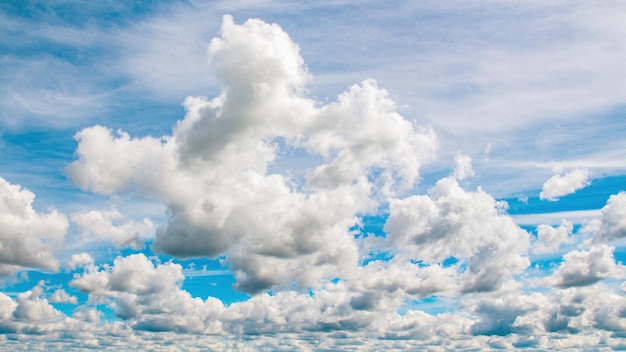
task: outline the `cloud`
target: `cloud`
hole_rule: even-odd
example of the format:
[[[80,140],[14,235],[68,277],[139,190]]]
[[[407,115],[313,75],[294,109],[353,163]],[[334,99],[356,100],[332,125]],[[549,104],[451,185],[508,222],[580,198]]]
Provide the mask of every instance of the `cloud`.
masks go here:
[[[227,306],[213,296],[206,299],[194,298],[179,285],[183,278],[181,266],[172,263],[156,264],[141,254],[116,259],[113,266],[101,266],[99,270],[78,275],[69,285],[88,293],[90,302],[106,303],[113,307],[116,315],[121,318],[135,330],[144,331],[173,331],[196,334],[222,334],[226,336],[313,332],[326,333],[333,331],[360,331],[380,338],[410,338],[425,337],[431,334],[452,336],[462,334],[470,324],[470,319],[458,316],[435,316],[419,311],[409,312],[401,317],[394,312],[402,303],[402,299],[373,291],[354,291],[344,282],[330,283],[323,288],[306,293],[302,293],[290,290],[277,292],[273,295],[263,294],[257,295],[246,301],[233,303]]]
[[[17,304],[13,314],[15,318],[33,323],[43,323],[55,321],[60,321],[62,318],[62,313],[53,308],[43,296],[43,289],[41,285],[33,287],[31,290],[19,294],[16,299]]]
[[[430,265],[419,265],[399,256],[387,262],[379,260],[372,261],[357,270],[354,274],[348,277],[348,286],[352,291],[370,294],[382,294],[389,299],[401,300],[411,297],[415,299],[434,296],[455,295],[458,291],[458,268],[454,266],[444,267],[438,264]]]
[[[77,304],[78,302],[77,297],[75,296],[70,295],[63,289],[58,289],[48,298],[49,302],[56,303],[66,303]]]
[[[471,333],[476,335],[507,336],[502,342],[515,344],[514,336],[527,338],[531,336],[540,337],[534,344],[544,349],[562,348],[569,346],[583,346],[585,342],[578,340],[575,334],[600,334],[604,331],[618,334],[626,329],[626,321],[620,312],[626,307],[626,301],[624,297],[605,285],[598,284],[589,286],[558,289],[545,293],[524,294],[518,291],[511,291],[503,294],[473,297],[465,297],[462,305],[479,318],[471,327]],[[554,345],[553,339],[557,336],[562,336],[563,340]]]
[[[588,285],[612,277],[621,277],[625,269],[620,265],[616,265],[613,253],[615,247],[611,247],[601,244],[592,247],[589,251],[580,251],[574,250],[564,255],[562,264],[558,268],[553,275],[542,281],[546,284],[561,287],[567,287]]]
[[[185,279],[182,273],[182,267],[177,264],[168,263],[155,267],[153,263],[142,254],[134,254],[127,257],[118,257],[114,262],[110,272],[105,270],[88,272],[77,278],[71,281],[71,286],[76,287],[85,292],[92,292],[97,290],[118,291],[140,294],[158,293],[173,287],[177,287],[177,283]]]
[[[572,235],[573,227],[573,223],[564,219],[558,227],[542,224],[537,227],[537,240],[532,249],[533,252],[539,254],[552,252],[558,249],[563,244],[569,243],[572,241],[568,236]]]
[[[553,176],[545,182],[540,193],[540,199],[545,200],[556,201],[560,197],[573,193],[578,190],[585,187],[589,184],[588,178],[589,174],[588,170],[582,169],[576,169],[564,174],[558,174]]]
[[[567,211],[557,212],[542,213],[528,214],[516,214],[510,215],[518,225],[543,225],[547,224],[552,225],[560,225],[565,218],[575,224],[581,224],[600,217],[601,213],[599,209],[597,210],[592,210]]]
[[[124,205],[106,210],[85,210],[63,198],[63,209],[72,208],[70,238],[109,241],[124,253],[112,262],[102,262],[103,252],[75,253],[66,262],[67,272],[49,275],[51,281],[72,277],[70,284],[44,288],[45,281],[23,293],[14,286],[0,295],[0,343],[8,349],[109,349],[158,350],[170,347],[210,350],[476,350],[529,348],[542,350],[623,348],[626,328],[624,292],[615,291],[625,273],[612,246],[626,235],[624,194],[613,195],[602,210],[508,216],[505,202],[496,201],[493,190],[505,182],[510,187],[500,193],[525,194],[545,180],[540,169],[574,170],[554,176],[544,184],[541,199],[557,200],[589,183],[589,168],[620,169],[623,145],[612,129],[623,124],[621,116],[611,113],[624,99],[620,52],[624,53],[621,5],[504,4],[465,3],[458,6],[442,3],[371,4],[355,7],[344,0],[295,4],[253,0],[233,5],[228,2],[162,4],[113,22],[101,19],[125,7],[112,1],[102,6],[116,9],[97,16],[75,16],[81,24],[66,28],[66,11],[41,18],[41,12],[59,10],[60,2],[32,12],[33,19],[14,21],[0,14],[6,46],[22,58],[3,54],[2,123],[29,127],[28,121],[45,119],[46,126],[65,127],[115,109],[107,118],[76,133],[76,160],[66,172],[82,190],[111,196],[115,201],[137,198],[166,205],[168,218],[154,228],[139,205],[124,215]],[[0,277],[30,267],[57,269],[60,262],[54,258],[68,230],[67,217],[52,210],[39,211],[30,192],[0,181],[0,226],[0,245],[19,250],[14,258],[0,247]],[[235,277],[235,288],[254,295],[245,301],[228,304],[197,292],[199,278],[186,290],[186,279],[218,272],[187,270],[172,261],[192,257],[218,257]],[[239,16],[254,12],[284,22],[302,49],[278,26],[254,19],[239,25],[228,15],[223,19],[221,31],[208,47],[210,64],[206,65],[206,41],[219,25],[214,13],[235,7]],[[486,151],[481,159],[458,153],[453,174],[434,182],[442,167],[422,168],[433,161],[439,141],[432,128],[418,125],[414,115],[433,125],[441,138],[445,165],[455,156],[450,150]],[[529,253],[548,253],[590,237],[546,272],[541,259],[530,269]],[[172,121],[152,112],[167,113],[169,104],[194,91],[210,95],[185,98],[185,115],[166,132]],[[177,256],[169,262],[124,248],[142,248],[156,230],[152,251]],[[486,188],[469,189],[467,180],[477,166]],[[339,87],[350,87],[334,101],[315,99]],[[536,241],[515,223],[538,225]],[[50,303],[77,304],[69,316]],[[302,56],[320,71],[321,80],[311,76]],[[517,162],[531,155],[550,162]],[[53,147],[57,162],[70,155]],[[415,187],[425,173],[426,186]],[[575,223],[584,225],[573,237]],[[580,140],[600,141],[582,146]],[[568,128],[557,132],[567,118]],[[425,195],[417,192],[434,185]]]
[[[81,339],[93,339],[95,332],[103,337],[110,333],[115,333],[115,324],[109,325],[108,323],[95,325],[95,320],[73,318],[66,315],[52,306],[49,302],[70,303],[76,304],[76,297],[70,296],[62,289],[55,291],[50,300],[46,299],[44,293],[45,288],[43,281],[29,290],[19,293],[14,299],[0,292],[0,328],[5,336],[20,336],[25,342],[42,341],[45,345],[52,339],[59,339],[59,336]],[[76,316],[81,317],[81,312]],[[81,308],[82,312],[87,311]]]
[[[472,167],[472,159],[468,156],[460,154],[456,154],[455,159],[456,167],[453,174],[457,180],[463,180],[467,178],[476,175]]]
[[[150,235],[154,225],[149,219],[144,218],[142,222],[130,221],[122,223],[120,221],[124,216],[116,209],[102,211],[94,210],[74,213],[70,215],[71,222],[78,227],[82,234],[83,239],[92,240],[101,239],[110,241],[118,248],[130,247],[134,249],[141,249],[144,245],[144,238]]]
[[[0,273],[7,275],[24,267],[56,270],[60,267],[54,253],[63,242],[69,225],[66,216],[51,208],[48,213],[39,213],[33,209],[32,205],[35,195],[27,189],[22,189],[21,186],[12,184],[0,177]]]
[[[626,299],[611,288],[601,284],[548,291],[540,293],[525,293],[517,289],[495,292],[472,293],[460,297],[463,312],[431,314],[412,308],[401,314],[396,313],[403,299],[395,299],[390,293],[355,291],[345,282],[330,283],[323,288],[306,292],[286,291],[257,295],[246,301],[224,305],[212,296],[206,299],[194,298],[180,287],[178,276],[183,271],[180,266],[169,263],[156,263],[141,254],[117,259],[112,266],[104,265],[96,272],[78,274],[76,281],[90,281],[88,305],[78,307],[73,317],[67,317],[52,308],[43,297],[43,287],[39,285],[13,299],[0,293],[0,315],[5,331],[19,331],[26,334],[39,333],[48,347],[54,344],[49,339],[59,339],[53,332],[71,333],[72,339],[89,338],[92,345],[145,347],[166,341],[196,348],[207,346],[217,348],[227,341],[243,339],[254,346],[308,348],[353,349],[358,347],[395,348],[435,348],[488,349],[497,346],[514,347],[531,346],[542,349],[555,349],[569,347],[618,346],[617,335],[626,328],[626,322],[621,313],[626,307]],[[113,323],[101,322],[94,305],[108,304],[123,321]],[[164,277],[165,281],[156,288],[146,289],[145,284],[156,277]],[[128,285],[115,285],[113,276],[123,272]]]
[[[107,194],[135,189],[159,196],[168,207],[169,223],[157,229],[154,250],[181,257],[226,255],[237,279],[237,288],[254,294],[275,285],[289,285],[292,280],[304,286],[317,285],[322,278],[350,272],[358,264],[358,250],[350,231],[360,215],[372,212],[391,195],[407,191],[418,181],[420,166],[432,160],[438,142],[432,130],[414,125],[396,112],[395,104],[373,80],[367,80],[343,93],[336,102],[324,105],[305,96],[305,84],[309,77],[297,46],[279,26],[253,19],[237,26],[231,17],[225,15],[220,38],[212,39],[209,52],[222,82],[222,94],[212,100],[202,97],[190,97],[185,100],[186,116],[175,125],[171,136],[134,138],[119,130],[116,135],[102,126],[89,127],[77,133],[79,159],[68,166],[68,173],[81,188]],[[307,170],[298,175],[291,175],[274,163],[290,151],[296,151],[307,158]]]
[[[474,301],[470,299],[471,304],[467,303],[471,312],[480,317],[479,321],[472,325],[471,332],[476,335],[508,335],[515,332],[519,332],[520,328],[521,317],[528,316],[539,311],[549,310],[551,307],[551,302],[543,294],[535,293],[529,296],[520,295],[515,293],[508,293],[497,297],[492,296],[487,299],[483,299]],[[530,321],[533,323],[530,333],[537,333],[544,330],[543,324],[543,320],[536,317]],[[526,329],[530,327],[523,326]]]
[[[530,263],[527,257],[529,234],[517,226],[509,216],[503,213],[503,204],[497,202],[489,195],[480,189],[472,192],[467,192],[461,188],[453,176],[438,181],[427,195],[412,196],[402,199],[391,199],[389,209],[390,213],[384,228],[389,235],[389,242],[404,256],[427,263],[438,263],[450,258],[454,258],[467,266],[467,271],[462,275],[463,285],[462,289],[466,291],[487,291],[499,288],[507,278],[514,274],[522,272]]]
[[[66,264],[66,267],[70,270],[75,270],[75,269],[93,265],[94,263],[94,259],[87,253],[81,253],[77,254],[73,254],[70,258]]]
[[[606,242],[626,237],[626,192],[622,192],[610,196],[605,206],[601,210],[601,218],[600,223],[593,224],[599,226],[594,226],[595,234],[591,241],[597,243]]]

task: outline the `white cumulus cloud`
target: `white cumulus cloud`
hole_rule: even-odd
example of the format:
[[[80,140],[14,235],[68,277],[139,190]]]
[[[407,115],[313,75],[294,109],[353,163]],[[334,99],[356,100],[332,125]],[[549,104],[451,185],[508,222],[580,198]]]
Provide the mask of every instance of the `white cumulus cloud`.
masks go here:
[[[54,254],[63,241],[69,225],[66,216],[59,213],[54,209],[50,209],[48,213],[40,213],[34,210],[32,206],[35,195],[27,189],[23,189],[18,185],[12,184],[0,177],[0,275],[6,275],[16,271],[23,267],[40,268],[56,271],[59,267],[59,263]]]
[[[220,36],[211,41],[209,53],[222,83],[222,92],[217,98],[190,97],[185,100],[186,116],[175,125],[171,136],[134,138],[121,131],[115,132],[100,126],[87,128],[77,133],[79,159],[68,166],[68,172],[81,188],[107,194],[135,189],[159,196],[168,207],[169,223],[157,229],[153,249],[180,257],[226,255],[237,278],[237,288],[249,292],[257,292],[276,285],[289,285],[292,279],[304,286],[318,285],[322,278],[350,272],[358,265],[358,248],[349,229],[358,223],[359,215],[372,213],[390,197],[408,190],[419,180],[419,167],[433,159],[438,140],[432,130],[417,126],[396,112],[395,102],[372,79],[353,86],[335,102],[324,105],[306,96],[305,84],[309,78],[297,46],[279,26],[254,19],[237,26],[231,17],[225,15]],[[293,150],[307,157],[307,169],[297,176],[284,171],[277,162]]]
[[[71,222],[78,227],[82,234],[84,239],[95,240],[99,239],[108,240],[114,244],[117,248],[128,247],[136,249],[142,248],[144,244],[144,238],[149,236],[154,226],[150,219],[144,218],[142,222],[133,221],[121,222],[124,216],[116,209],[111,209],[102,211],[94,210],[74,213],[70,215]]]
[[[81,253],[77,254],[73,254],[68,261],[67,260],[66,267],[70,270],[75,270],[75,269],[93,265],[94,261],[94,259],[87,253]]]
[[[428,195],[411,196],[403,199],[391,199],[390,204],[390,213],[384,229],[389,233],[389,239],[401,255],[428,263],[439,263],[451,257],[467,264],[467,270],[463,275],[463,291],[481,291],[497,289],[505,280],[527,268],[530,263],[527,257],[529,242],[529,234],[517,226],[511,217],[503,213],[503,204],[495,201],[491,196],[480,189],[469,193],[460,187],[455,177],[451,176],[438,181]]]
[[[563,262],[554,273],[552,276],[545,279],[544,283],[555,286],[563,287],[567,287],[588,285],[610,277],[620,277],[623,272],[623,267],[616,264],[613,253],[614,248],[603,244],[592,247],[589,251],[582,251],[574,250],[568,253],[563,256]]]
[[[573,228],[573,224],[571,221],[563,220],[561,224],[557,227],[544,224],[537,226],[537,241],[532,248],[533,252],[539,254],[552,252],[558,249],[563,244],[569,243],[571,239],[568,237],[572,234]]]
[[[599,224],[598,222],[591,224],[595,230],[595,234],[591,242],[601,242],[610,241],[626,237],[626,192],[622,192],[610,196],[605,206],[601,210],[601,218]]]
[[[576,191],[585,187],[589,184],[588,177],[589,179],[589,171],[585,169],[576,169],[563,174],[557,174],[553,176],[544,183],[540,195],[540,199],[545,200],[556,201],[560,197],[573,193]]]
[[[76,296],[73,296],[69,294],[63,289],[58,289],[54,291],[54,293],[48,298],[49,302],[56,303],[67,303],[76,304],[78,303],[77,298]]]

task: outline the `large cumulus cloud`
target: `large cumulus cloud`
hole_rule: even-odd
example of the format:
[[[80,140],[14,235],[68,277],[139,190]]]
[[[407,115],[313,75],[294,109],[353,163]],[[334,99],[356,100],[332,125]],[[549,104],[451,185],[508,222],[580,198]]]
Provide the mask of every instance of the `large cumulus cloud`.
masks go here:
[[[280,27],[252,19],[239,26],[227,15],[222,25],[221,36],[210,41],[209,52],[222,82],[222,92],[217,98],[189,97],[185,102],[186,116],[178,122],[170,136],[133,138],[121,131],[114,133],[101,125],[87,128],[77,133],[79,159],[68,167],[68,172],[81,188],[108,194],[136,188],[145,193],[158,195],[168,207],[169,222],[157,230],[154,249],[180,257],[227,255],[242,290],[255,292],[294,280],[309,287],[322,278],[350,272],[358,263],[358,248],[349,229],[359,223],[359,216],[374,212],[389,197],[410,189],[418,179],[420,166],[433,158],[437,143],[433,130],[417,126],[397,113],[394,102],[371,79],[353,86],[333,103],[325,105],[305,96],[305,86],[308,76],[297,46]],[[291,152],[302,156],[302,173],[289,173],[283,161]]]

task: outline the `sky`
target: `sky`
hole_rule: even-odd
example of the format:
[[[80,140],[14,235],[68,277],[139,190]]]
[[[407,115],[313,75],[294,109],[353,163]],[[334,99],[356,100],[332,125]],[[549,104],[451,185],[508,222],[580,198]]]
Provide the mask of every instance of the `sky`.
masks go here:
[[[622,1],[276,1],[133,1],[11,0],[0,3],[0,344],[9,350],[319,350],[620,350],[626,348],[626,150],[626,4]]]

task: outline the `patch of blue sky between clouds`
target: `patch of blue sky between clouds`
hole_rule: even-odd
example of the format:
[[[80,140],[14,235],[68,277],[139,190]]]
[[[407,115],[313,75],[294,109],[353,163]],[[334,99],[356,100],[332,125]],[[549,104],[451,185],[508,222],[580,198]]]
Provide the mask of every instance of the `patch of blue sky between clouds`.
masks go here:
[[[573,193],[563,197],[555,202],[539,199],[538,192],[526,192],[522,195],[514,197],[502,199],[509,205],[507,211],[516,221],[519,225],[558,224],[564,219],[573,221],[580,224],[582,221],[600,217],[600,209],[605,206],[607,201],[610,196],[626,190],[626,176],[608,176],[602,178],[592,179],[590,185]]]

